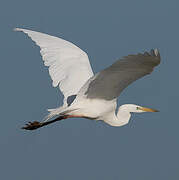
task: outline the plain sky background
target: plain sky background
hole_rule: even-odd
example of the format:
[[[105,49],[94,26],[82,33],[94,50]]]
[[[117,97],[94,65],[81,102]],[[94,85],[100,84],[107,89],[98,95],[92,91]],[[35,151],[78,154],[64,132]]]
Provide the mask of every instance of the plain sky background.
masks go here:
[[[118,179],[125,180],[160,180],[179,180],[179,120],[178,115],[179,107],[178,103],[179,59],[178,55],[179,49],[179,1],[171,0],[115,0],[104,1],[90,0],[53,0],[0,0],[0,59],[1,63],[0,70],[0,103],[1,113],[0,136],[0,179],[7,180],[93,180],[114,180]],[[152,113],[134,114],[128,125],[121,127],[111,127],[102,122],[97,122],[84,119],[70,119],[30,132],[19,129],[25,122],[33,120],[40,120],[47,114],[46,109],[58,107],[62,101],[62,96],[57,88],[52,88],[47,68],[43,66],[38,47],[26,36],[22,33],[11,31],[15,27],[27,28],[61,37],[74,43],[88,53],[94,72],[98,72],[113,63],[122,56],[133,54],[154,48],[159,48],[162,58],[162,62],[151,75],[139,80],[128,87],[119,98],[119,104],[132,103],[158,109],[160,113]]]

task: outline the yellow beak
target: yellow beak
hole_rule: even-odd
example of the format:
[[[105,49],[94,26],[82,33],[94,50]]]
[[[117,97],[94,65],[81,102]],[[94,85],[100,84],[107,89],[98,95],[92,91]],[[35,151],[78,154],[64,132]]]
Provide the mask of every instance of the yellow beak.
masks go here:
[[[139,107],[140,110],[148,112],[159,112],[159,111],[154,109],[143,107]]]

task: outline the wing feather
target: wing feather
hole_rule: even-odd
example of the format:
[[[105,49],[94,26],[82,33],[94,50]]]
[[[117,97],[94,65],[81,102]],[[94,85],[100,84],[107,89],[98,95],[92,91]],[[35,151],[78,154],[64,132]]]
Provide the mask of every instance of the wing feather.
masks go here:
[[[77,94],[80,89],[85,83],[89,78],[93,76],[93,74],[89,60],[87,54],[75,45],[70,42],[64,40],[60,38],[52,36],[42,33],[20,28],[15,28],[15,31],[21,31],[25,33],[41,48],[40,52],[45,66],[49,66],[49,73],[52,79],[53,83],[52,82],[53,87],[57,87],[58,85],[64,96],[64,103],[66,104],[67,97]]]
[[[111,100],[117,98],[124,89],[130,84],[140,78],[152,72],[154,67],[158,65],[160,62],[160,56],[159,52],[156,48],[155,50],[151,50],[151,52],[145,52],[144,54],[130,55],[127,56],[122,58],[122,59],[117,61],[109,67],[98,73],[93,77],[87,81],[87,82],[81,89],[77,97],[84,96],[87,98],[94,99],[100,99]]]

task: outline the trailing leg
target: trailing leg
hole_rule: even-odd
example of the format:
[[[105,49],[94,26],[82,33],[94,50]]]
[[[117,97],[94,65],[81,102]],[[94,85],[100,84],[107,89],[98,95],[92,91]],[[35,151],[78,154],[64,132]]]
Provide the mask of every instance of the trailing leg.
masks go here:
[[[67,116],[63,115],[65,116],[60,116],[53,120],[44,122],[40,122],[36,121],[27,123],[26,126],[22,127],[22,129],[29,130],[34,130],[42,127],[48,125],[57,121],[64,120],[62,119],[66,119],[69,117]]]

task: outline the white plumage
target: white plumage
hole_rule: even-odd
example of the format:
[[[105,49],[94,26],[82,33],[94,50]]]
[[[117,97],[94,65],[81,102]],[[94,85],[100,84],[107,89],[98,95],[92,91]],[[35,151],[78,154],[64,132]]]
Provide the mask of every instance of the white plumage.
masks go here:
[[[132,112],[140,113],[141,112],[156,112],[156,110],[136,105],[130,104],[120,106],[117,115],[115,112],[117,104],[117,99],[121,92],[130,84],[134,81],[152,72],[154,67],[160,63],[160,55],[157,49],[142,54],[140,53],[136,55],[129,55],[117,61],[109,67],[100,72],[95,75],[93,74],[87,54],[75,45],[62,39],[42,33],[19,28],[15,28],[15,31],[22,31],[28,35],[41,49],[40,52],[44,61],[44,65],[49,67],[49,73],[53,82],[53,87],[59,87],[64,96],[64,102],[63,106],[55,109],[51,109],[46,121],[54,116],[60,116],[54,120],[46,122],[36,122],[30,123],[23,129],[33,130],[56,121],[59,120],[74,117],[84,117],[90,119],[102,120],[111,125],[112,126],[121,126],[127,124],[130,118]]]
[[[22,31],[28,35],[41,49],[40,52],[45,66],[49,66],[49,73],[52,79],[53,83],[52,82],[53,87],[57,87],[58,85],[64,96],[64,105],[66,105],[67,96],[68,97],[72,95],[77,94],[79,90],[82,86],[89,78],[93,76],[93,74],[89,61],[87,54],[75,45],[71,43],[60,38],[59,38],[42,33],[28,30],[25,29],[15,28],[15,31]]]

